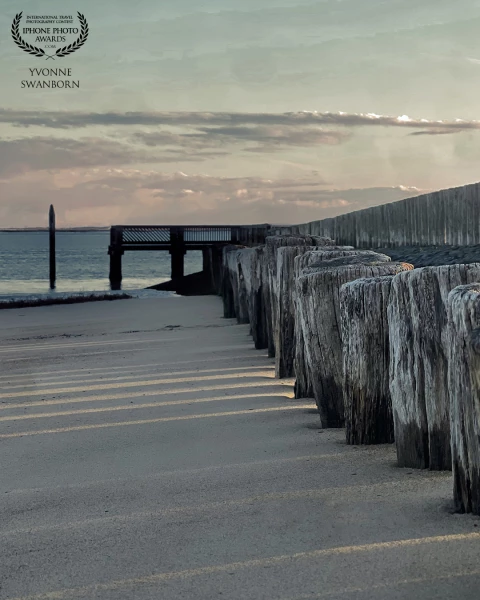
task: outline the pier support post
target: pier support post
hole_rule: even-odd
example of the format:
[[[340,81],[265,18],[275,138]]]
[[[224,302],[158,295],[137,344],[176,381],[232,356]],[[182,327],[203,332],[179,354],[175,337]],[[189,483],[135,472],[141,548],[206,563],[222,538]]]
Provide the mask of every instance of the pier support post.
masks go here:
[[[123,252],[114,251],[110,253],[110,271],[109,276],[111,288],[113,290],[121,290],[122,274],[122,258]]]
[[[210,273],[212,265],[212,249],[210,248],[203,248],[202,251],[202,271],[206,273]]]
[[[184,277],[184,255],[186,254],[186,250],[183,248],[177,248],[179,247],[170,249],[171,259],[171,280]]]
[[[171,280],[182,278],[184,275],[184,255],[186,254],[186,250],[184,242],[184,231],[182,227],[176,228],[172,227],[170,232],[171,246],[169,251],[171,255]]]

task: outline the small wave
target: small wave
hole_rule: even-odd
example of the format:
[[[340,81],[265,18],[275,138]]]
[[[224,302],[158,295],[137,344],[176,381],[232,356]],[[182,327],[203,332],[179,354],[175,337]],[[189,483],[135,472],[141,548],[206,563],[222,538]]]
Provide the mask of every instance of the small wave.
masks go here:
[[[79,298],[97,298],[114,297],[116,296],[121,297],[127,295],[132,298],[138,298],[143,299],[148,298],[171,297],[177,295],[173,292],[152,290],[140,289],[127,289],[129,290],[111,291],[95,291],[52,293],[20,294],[4,295],[0,296],[0,304],[8,304],[14,302],[37,302],[41,303],[50,300],[54,301],[59,300],[63,300]]]

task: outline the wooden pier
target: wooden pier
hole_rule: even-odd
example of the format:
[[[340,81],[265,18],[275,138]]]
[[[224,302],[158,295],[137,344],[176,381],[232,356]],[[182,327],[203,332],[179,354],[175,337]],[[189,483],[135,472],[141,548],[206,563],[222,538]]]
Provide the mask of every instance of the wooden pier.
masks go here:
[[[110,244],[108,250],[110,257],[110,270],[109,277],[112,289],[120,289],[122,278],[122,257],[125,251],[168,251],[171,256],[171,275],[172,281],[184,277],[184,256],[188,250],[202,250],[204,254],[204,270],[206,253],[209,248],[233,244],[244,245],[254,245],[264,243],[267,233],[271,227],[268,223],[259,225],[237,226],[222,225],[208,226],[164,226],[144,225],[140,226],[122,225],[112,226],[110,232]]]

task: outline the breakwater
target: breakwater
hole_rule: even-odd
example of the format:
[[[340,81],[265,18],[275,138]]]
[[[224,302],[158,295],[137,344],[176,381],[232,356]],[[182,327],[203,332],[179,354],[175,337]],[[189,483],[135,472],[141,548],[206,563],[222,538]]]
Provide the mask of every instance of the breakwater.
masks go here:
[[[359,248],[450,245],[467,246],[480,244],[480,221],[478,217],[480,209],[480,182],[469,185],[447,189],[349,213],[335,217],[294,226],[285,230],[291,233],[320,236],[333,238],[340,244],[352,245]]]
[[[255,347],[267,349],[269,356],[275,356],[277,377],[295,377],[295,396],[315,398],[322,427],[345,427],[347,444],[396,443],[398,466],[436,470],[453,470],[453,497],[457,511],[480,513],[479,399],[480,395],[480,282],[480,263],[417,267],[399,257],[395,260],[385,254],[343,243],[348,237],[335,238],[311,233],[291,232],[267,237],[264,244],[253,247],[225,246],[222,251],[221,271],[216,287],[223,298],[225,316],[249,324]]]

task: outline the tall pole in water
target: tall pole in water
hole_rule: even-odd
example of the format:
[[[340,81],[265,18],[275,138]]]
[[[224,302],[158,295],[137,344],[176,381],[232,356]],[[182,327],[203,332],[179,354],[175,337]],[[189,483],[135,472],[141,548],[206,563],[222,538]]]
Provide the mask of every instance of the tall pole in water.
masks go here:
[[[55,213],[53,205],[50,205],[49,214],[49,267],[50,289],[55,289],[56,273],[56,261],[55,238]]]

